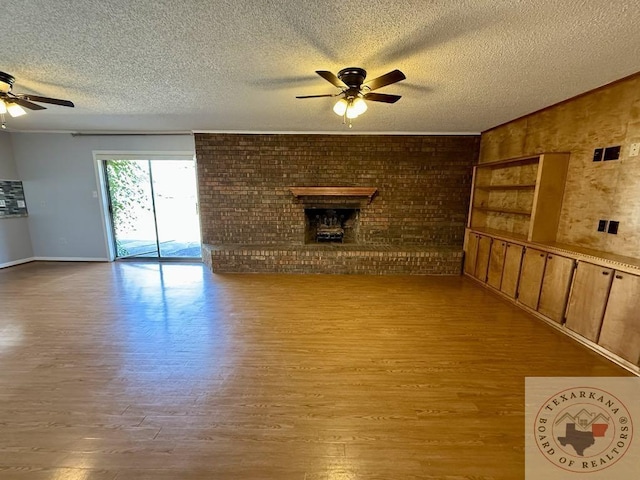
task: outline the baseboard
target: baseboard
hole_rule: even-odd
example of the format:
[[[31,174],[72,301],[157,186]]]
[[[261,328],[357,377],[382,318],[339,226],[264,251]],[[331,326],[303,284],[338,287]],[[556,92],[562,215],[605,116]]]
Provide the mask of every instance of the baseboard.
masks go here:
[[[31,257],[29,258],[21,259],[9,262],[3,263],[0,264],[0,269],[18,265],[20,264],[27,263],[37,260],[36,259],[35,257]]]
[[[86,257],[33,257],[33,261],[45,261],[68,262],[107,262],[110,260],[106,258]]]

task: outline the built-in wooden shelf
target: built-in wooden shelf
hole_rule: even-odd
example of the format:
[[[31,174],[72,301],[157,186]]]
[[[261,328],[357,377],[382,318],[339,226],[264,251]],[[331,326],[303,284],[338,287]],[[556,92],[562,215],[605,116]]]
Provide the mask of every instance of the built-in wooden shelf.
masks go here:
[[[498,190],[531,190],[535,189],[536,185],[535,184],[521,184],[499,185],[480,185],[476,186],[477,189],[489,191]]]
[[[478,167],[495,169],[508,168],[519,165],[538,163],[540,156],[545,154],[540,154],[538,155],[519,157],[516,158],[477,164]],[[564,155],[568,156],[571,152],[557,152],[557,154]]]
[[[529,211],[514,209],[505,208],[491,207],[472,207],[476,210],[488,212],[492,212],[499,213],[519,215],[527,216],[531,216],[531,212]]]
[[[289,189],[295,197],[314,196],[333,197],[367,197],[370,203],[377,192],[377,188],[373,187],[289,187]]]
[[[547,242],[556,240],[569,157],[569,153],[559,153],[551,152],[513,159],[481,164],[474,167],[474,176],[472,186],[472,199],[470,203],[468,228],[485,228],[526,233],[528,241]]]

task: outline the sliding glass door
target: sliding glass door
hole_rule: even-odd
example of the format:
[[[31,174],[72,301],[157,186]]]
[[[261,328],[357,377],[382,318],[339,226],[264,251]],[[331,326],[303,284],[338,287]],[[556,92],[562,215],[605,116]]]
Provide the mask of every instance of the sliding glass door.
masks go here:
[[[104,161],[106,180],[109,198],[109,208],[117,258],[173,258],[201,258],[200,231],[197,204],[195,162],[183,160],[125,160],[119,159]]]
[[[160,257],[168,258],[201,257],[200,231],[197,198],[195,162],[160,160],[150,161],[153,190],[153,196],[156,215],[156,227]]]

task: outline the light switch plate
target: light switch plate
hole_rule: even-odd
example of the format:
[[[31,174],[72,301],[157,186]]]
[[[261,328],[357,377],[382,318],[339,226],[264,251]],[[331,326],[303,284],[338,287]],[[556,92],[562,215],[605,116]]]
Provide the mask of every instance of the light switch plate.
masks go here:
[[[601,232],[605,232],[607,230],[608,222],[607,220],[599,220],[598,224],[597,231]]]

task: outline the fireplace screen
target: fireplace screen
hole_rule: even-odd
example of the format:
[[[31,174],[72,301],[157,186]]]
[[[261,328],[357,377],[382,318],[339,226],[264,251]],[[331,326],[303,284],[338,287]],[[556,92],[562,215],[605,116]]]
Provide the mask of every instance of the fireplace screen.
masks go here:
[[[338,208],[332,209],[311,208],[305,209],[306,229],[305,243],[323,243],[327,242],[344,243],[356,243],[358,226],[359,209],[342,209]]]

